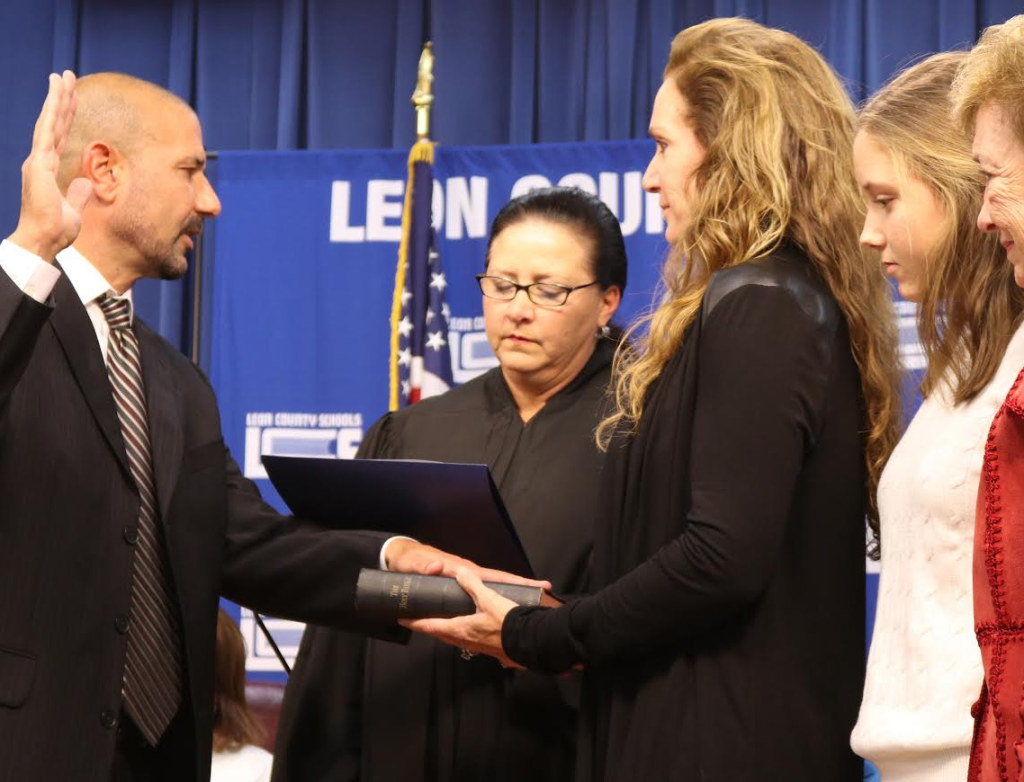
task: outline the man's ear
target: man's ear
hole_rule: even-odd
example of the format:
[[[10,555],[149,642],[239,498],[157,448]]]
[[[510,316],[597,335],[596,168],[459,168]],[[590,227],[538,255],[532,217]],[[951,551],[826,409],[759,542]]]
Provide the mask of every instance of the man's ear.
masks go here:
[[[109,142],[97,141],[88,145],[83,152],[81,176],[92,182],[92,199],[101,203],[109,203],[113,201],[125,181],[126,169],[124,157]]]

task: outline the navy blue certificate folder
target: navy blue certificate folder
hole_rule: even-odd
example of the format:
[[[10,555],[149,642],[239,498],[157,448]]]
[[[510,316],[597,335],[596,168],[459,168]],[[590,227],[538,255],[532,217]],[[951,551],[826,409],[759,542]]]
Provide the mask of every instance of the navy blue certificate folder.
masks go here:
[[[294,514],[327,527],[342,529],[370,529],[409,536],[483,565],[532,578],[532,568],[486,465],[404,460],[342,459],[265,455],[261,458],[273,485]]]

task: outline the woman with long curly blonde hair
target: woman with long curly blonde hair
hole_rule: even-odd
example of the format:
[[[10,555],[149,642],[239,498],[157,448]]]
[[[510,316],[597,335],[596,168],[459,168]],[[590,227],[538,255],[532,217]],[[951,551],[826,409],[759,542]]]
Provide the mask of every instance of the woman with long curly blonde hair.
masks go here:
[[[876,479],[897,437],[899,411],[893,315],[886,282],[879,266],[866,260],[857,242],[863,211],[852,171],[853,109],[838,79],[814,50],[790,34],[741,19],[717,19],[685,30],[675,38],[649,126],[657,147],[643,183],[659,197],[673,250],[665,265],[665,294],[630,351],[618,357],[617,411],[599,433],[608,450],[592,577],[596,593],[555,609],[514,607],[467,574],[459,580],[477,599],[477,614],[453,620],[419,620],[410,626],[513,664],[555,673],[582,665],[586,687],[578,780],[861,780],[863,767],[847,745],[863,684],[865,519]]]

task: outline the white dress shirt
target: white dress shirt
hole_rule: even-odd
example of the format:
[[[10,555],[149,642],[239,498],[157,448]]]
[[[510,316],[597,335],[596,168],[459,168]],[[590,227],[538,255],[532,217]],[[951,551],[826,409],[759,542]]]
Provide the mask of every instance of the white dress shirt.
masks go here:
[[[57,259],[84,306],[92,322],[105,363],[109,333],[109,325],[98,302],[107,294],[117,296],[108,281],[82,254],[72,246],[58,253]],[[0,242],[0,266],[20,289],[36,301],[44,304],[62,273],[56,267],[10,241]],[[130,289],[120,297],[128,302],[130,321],[134,314]]]

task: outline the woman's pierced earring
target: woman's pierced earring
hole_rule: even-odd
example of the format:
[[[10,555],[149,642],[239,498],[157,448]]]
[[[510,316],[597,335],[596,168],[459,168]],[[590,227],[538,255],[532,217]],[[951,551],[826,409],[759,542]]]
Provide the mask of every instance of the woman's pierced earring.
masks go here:
[[[599,338],[603,338],[607,339],[610,334],[610,327],[607,325],[603,325],[597,330],[596,337]]]

